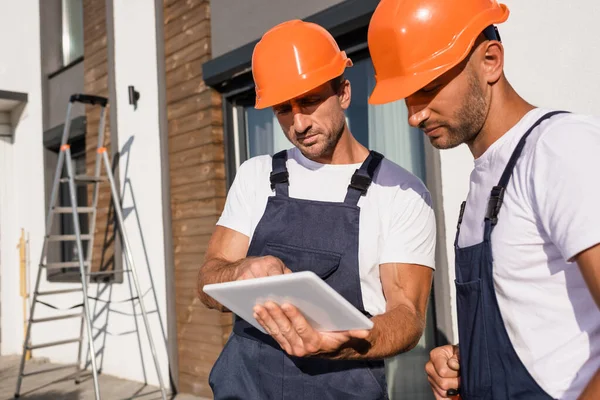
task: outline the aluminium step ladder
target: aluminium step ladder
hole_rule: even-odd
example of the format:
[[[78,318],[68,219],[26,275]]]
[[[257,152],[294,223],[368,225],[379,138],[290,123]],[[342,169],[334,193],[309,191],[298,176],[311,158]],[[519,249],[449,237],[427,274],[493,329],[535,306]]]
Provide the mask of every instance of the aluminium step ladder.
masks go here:
[[[53,182],[46,222],[46,232],[29,315],[15,394],[15,398],[19,398],[23,377],[59,369],[76,367],[79,377],[86,369],[81,367],[84,332],[84,324],[86,333],[93,378],[95,396],[96,400],[101,400],[98,378],[96,354],[88,293],[88,287],[91,275],[127,273],[134,282],[135,292],[134,299],[138,301],[142,315],[159,382],[162,399],[166,400],[166,393],[151,332],[131,251],[130,245],[125,231],[122,210],[107,151],[103,145],[106,114],[108,99],[103,97],[80,94],[73,94],[69,100],[58,160]],[[117,228],[122,239],[122,250],[125,256],[127,269],[116,271],[91,272],[93,244],[100,183],[108,181],[111,186],[112,202],[117,219]],[[68,143],[71,121],[71,112],[74,103],[101,107],[94,176],[74,175],[70,147]],[[77,363],[44,370],[24,373],[27,351],[46,347],[63,345],[70,343],[79,343]],[[80,334],[78,338],[34,345],[30,343],[32,325],[35,324],[71,318],[81,318]],[[83,312],[44,318],[35,318],[34,314],[37,303],[48,304],[38,299],[43,296],[58,295],[82,291],[83,299]],[[45,291],[39,290],[43,270],[49,271],[78,266],[82,288]],[[69,242],[75,241],[78,261],[62,262],[48,262],[48,242]],[[51,235],[54,217],[62,214],[71,214],[73,218],[74,235]],[[77,203],[76,184],[94,184],[92,205],[80,207]],[[57,206],[57,197],[60,184],[67,184],[71,206]],[[82,233],[79,220],[80,214],[89,216],[89,233]],[[87,241],[87,254],[83,250],[83,241]],[[101,167],[103,163],[106,176],[101,176]],[[66,163],[66,178],[61,176]]]

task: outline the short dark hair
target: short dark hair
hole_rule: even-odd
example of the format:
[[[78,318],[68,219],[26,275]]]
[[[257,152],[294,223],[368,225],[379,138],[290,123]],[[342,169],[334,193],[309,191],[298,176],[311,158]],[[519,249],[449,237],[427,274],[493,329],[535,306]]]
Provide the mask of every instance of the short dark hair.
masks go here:
[[[346,80],[346,79],[343,73],[342,74],[333,79],[329,81],[331,85],[333,91],[337,94],[340,92],[341,88]]]

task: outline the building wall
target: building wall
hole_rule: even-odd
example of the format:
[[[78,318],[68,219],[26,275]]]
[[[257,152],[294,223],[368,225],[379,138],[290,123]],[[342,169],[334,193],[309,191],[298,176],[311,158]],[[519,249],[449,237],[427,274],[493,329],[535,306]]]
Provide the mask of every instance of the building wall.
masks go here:
[[[2,43],[0,55],[0,90],[28,93],[28,101],[14,132],[14,143],[5,138],[0,138],[0,315],[1,338],[0,354],[13,354],[22,353],[24,316],[19,295],[19,251],[17,247],[22,228],[30,238],[31,270],[31,283],[35,277],[44,234],[44,185],[42,139],[43,130],[42,121],[42,93],[41,89],[40,22],[38,1],[34,0],[15,2],[8,0],[0,0],[0,36]]]
[[[112,1],[113,8],[108,10],[108,17],[113,19],[114,39],[114,73],[116,97],[110,97],[112,112],[117,110],[116,119],[118,133],[118,142],[112,142],[119,152],[119,175],[121,200],[125,218],[125,230],[129,243],[132,257],[139,280],[142,298],[148,315],[150,330],[158,356],[163,382],[169,386],[167,349],[165,260],[164,253],[163,209],[161,189],[161,157],[159,144],[157,54],[155,19],[155,2],[143,0],[125,1]],[[106,347],[103,368],[106,372],[119,377],[158,385],[159,381],[157,375],[139,306],[132,307],[132,302],[119,303],[135,294],[130,274],[125,276],[123,284],[102,285],[91,285],[102,299],[115,301],[108,312],[99,312],[100,321],[107,321],[110,334],[97,343]],[[128,85],[133,85],[141,95],[136,108],[129,104]],[[128,266],[124,257],[122,262],[124,268]],[[137,343],[141,338],[141,349]],[[134,309],[137,317],[132,316]]]
[[[295,18],[302,19],[344,1],[342,0],[305,0],[301,1],[285,0],[274,1],[270,0],[220,0],[211,2],[212,57],[216,57],[260,38],[266,30],[277,24],[286,20]]]
[[[211,3],[206,0],[165,0],[164,5],[164,46],[166,81],[170,183],[175,272],[175,293],[178,349],[179,390],[209,397],[213,395],[208,385],[208,375],[225,341],[231,325],[231,315],[208,310],[198,301],[196,290],[198,269],[202,263],[209,239],[224,204],[225,188],[223,134],[220,96],[203,83],[201,64],[211,58]]]

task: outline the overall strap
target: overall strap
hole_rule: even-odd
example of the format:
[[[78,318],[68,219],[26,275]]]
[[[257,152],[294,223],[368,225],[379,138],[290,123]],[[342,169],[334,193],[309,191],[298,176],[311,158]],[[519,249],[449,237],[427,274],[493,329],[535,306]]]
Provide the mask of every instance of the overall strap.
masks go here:
[[[533,131],[537,127],[545,120],[550,118],[555,115],[563,113],[567,113],[567,111],[554,111],[545,114],[534,123],[527,131],[520,140],[512,154],[505,168],[497,186],[492,188],[485,217],[485,238],[489,240],[491,236],[491,232],[498,221],[498,217],[503,201],[504,194],[509,182],[516,164],[525,146],[527,138]]]
[[[271,189],[276,191],[276,196],[280,196],[287,197],[289,196],[289,174],[286,166],[287,156],[287,150],[283,150],[275,154],[272,158],[272,170],[270,176]]]
[[[458,248],[458,242],[460,231],[460,229],[465,210],[466,205],[466,201],[463,201],[461,204],[458,221],[457,225],[457,229],[455,237],[454,246],[456,248]]]
[[[365,160],[359,169],[356,170],[352,177],[344,202],[346,204],[353,205],[357,205],[361,196],[366,194],[369,187],[372,182],[375,173],[384,157],[383,155],[375,151],[370,151],[369,155]]]

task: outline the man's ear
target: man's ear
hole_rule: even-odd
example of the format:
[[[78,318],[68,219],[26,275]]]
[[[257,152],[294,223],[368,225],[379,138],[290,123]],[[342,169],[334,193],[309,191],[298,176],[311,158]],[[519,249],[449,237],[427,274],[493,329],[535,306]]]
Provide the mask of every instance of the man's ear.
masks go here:
[[[349,80],[345,79],[343,83],[341,84],[340,89],[338,96],[340,103],[341,108],[345,110],[349,108],[351,101],[351,85]]]
[[[483,70],[486,81],[490,84],[496,83],[501,77],[503,73],[504,61],[504,49],[502,43],[498,41],[492,40],[484,43],[485,48],[482,50],[485,50],[483,61]]]

